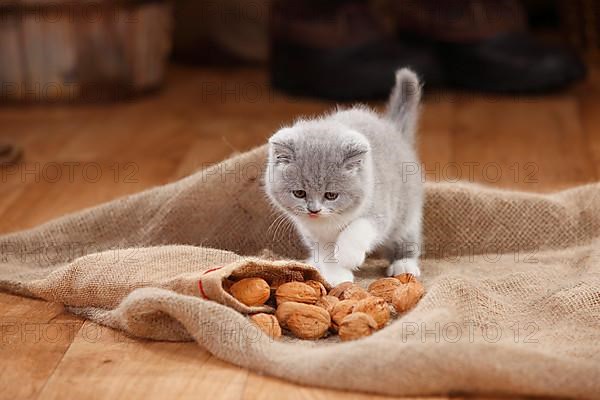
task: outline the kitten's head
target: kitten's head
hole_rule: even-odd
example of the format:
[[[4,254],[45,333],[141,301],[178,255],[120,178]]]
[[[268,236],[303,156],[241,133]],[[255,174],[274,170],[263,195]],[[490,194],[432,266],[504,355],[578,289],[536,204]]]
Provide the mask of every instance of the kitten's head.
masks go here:
[[[315,120],[298,122],[292,127],[279,130],[269,141],[269,159],[266,180],[266,192],[274,203],[287,212],[302,218],[328,218],[345,215],[359,208],[364,202],[369,193],[372,177],[370,148],[368,140],[361,134],[333,121]]]

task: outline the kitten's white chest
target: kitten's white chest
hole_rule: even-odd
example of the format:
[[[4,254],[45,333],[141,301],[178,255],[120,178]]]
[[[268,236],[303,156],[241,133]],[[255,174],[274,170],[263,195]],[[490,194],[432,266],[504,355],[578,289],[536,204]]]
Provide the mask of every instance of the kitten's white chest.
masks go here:
[[[343,227],[338,222],[322,218],[321,220],[307,221],[298,221],[298,225],[303,235],[311,241],[323,243],[330,242],[335,242]]]

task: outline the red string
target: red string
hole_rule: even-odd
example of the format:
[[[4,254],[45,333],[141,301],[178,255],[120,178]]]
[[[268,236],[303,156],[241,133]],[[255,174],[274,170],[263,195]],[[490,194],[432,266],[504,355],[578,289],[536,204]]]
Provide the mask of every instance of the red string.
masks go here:
[[[204,299],[209,299],[205,292],[203,288],[202,280],[199,280],[198,282],[198,286],[200,293]],[[224,267],[217,267],[208,270],[203,273],[203,275],[206,275],[208,273],[213,272],[222,268]]]

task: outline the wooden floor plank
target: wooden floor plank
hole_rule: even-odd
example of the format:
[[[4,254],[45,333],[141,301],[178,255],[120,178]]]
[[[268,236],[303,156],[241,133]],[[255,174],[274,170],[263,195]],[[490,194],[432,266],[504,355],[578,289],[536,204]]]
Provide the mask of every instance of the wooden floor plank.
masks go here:
[[[594,181],[595,176],[590,174],[593,162],[582,153],[586,145],[579,119],[576,99],[569,95],[541,98],[497,98],[491,103],[489,99],[478,97],[463,99],[457,103],[454,151],[457,163],[464,176],[468,175],[469,165],[473,165],[473,181],[494,186],[532,191],[542,191],[555,190]]]
[[[596,88],[590,88],[581,95],[579,102],[579,108],[581,123],[585,138],[585,149],[592,161],[595,169],[596,179],[600,179],[600,90]]]
[[[233,399],[240,398],[246,384],[247,371],[215,359],[208,353],[193,343],[172,343],[135,340],[109,328],[86,322],[75,338],[60,364],[40,394],[39,400],[64,399],[66,394],[71,398],[102,399],[198,399]]]
[[[421,169],[423,181],[434,182],[445,182],[447,179],[447,173],[453,164],[455,156],[453,152],[455,139],[454,130],[456,108],[455,103],[445,100],[434,93],[429,96],[426,96],[422,112],[417,140],[421,159]]]
[[[393,397],[333,390],[309,387],[298,385],[274,378],[254,374],[250,374],[247,383],[242,399],[245,400],[308,400],[376,400],[397,399],[397,397]],[[446,400],[446,397],[419,397],[418,400]],[[417,398],[402,398],[405,400],[413,400]]]
[[[76,333],[82,325],[82,321],[72,316],[64,314],[62,306],[37,300],[28,299],[0,293],[0,361],[0,399],[28,399],[35,398],[59,364],[63,356],[69,347]]]

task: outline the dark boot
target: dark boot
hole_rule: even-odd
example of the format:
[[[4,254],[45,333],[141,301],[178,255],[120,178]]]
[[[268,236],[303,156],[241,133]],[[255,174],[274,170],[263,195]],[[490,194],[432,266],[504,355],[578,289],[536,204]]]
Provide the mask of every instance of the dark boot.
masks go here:
[[[440,46],[440,55],[444,64],[448,83],[456,87],[492,92],[521,93],[541,92],[562,88],[585,77],[586,73],[585,66],[575,54],[560,47],[542,43],[527,33],[508,33],[490,38],[476,43],[462,44],[450,43]]]
[[[318,97],[342,101],[386,97],[394,83],[394,72],[399,68],[407,66],[413,69],[428,83],[439,83],[441,75],[437,61],[431,47],[411,42],[400,42],[387,34],[381,23],[376,19],[368,3],[360,0],[289,0],[274,1],[271,18],[271,79],[274,87],[292,94]]]
[[[456,87],[493,92],[527,93],[561,88],[585,76],[585,68],[581,60],[569,51],[558,46],[543,44],[526,31],[525,16],[520,4],[515,0],[456,0],[452,1],[426,0],[417,1],[395,1],[395,6],[399,24],[399,38],[416,33],[425,40],[435,43],[448,85]]]

